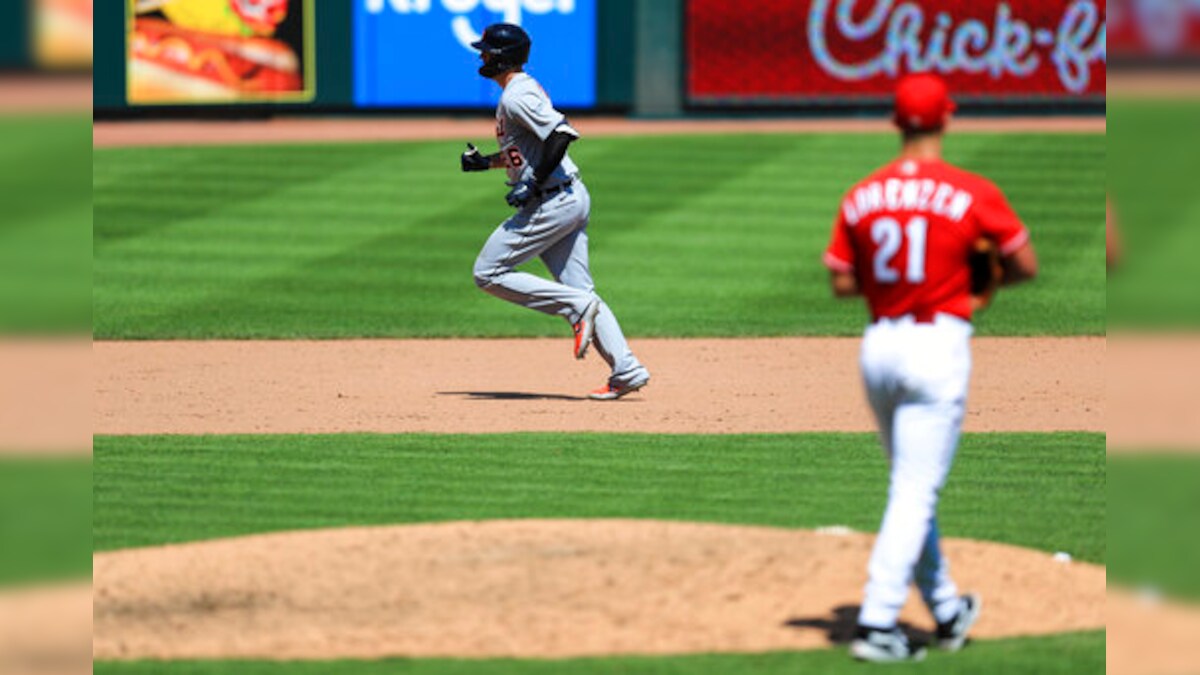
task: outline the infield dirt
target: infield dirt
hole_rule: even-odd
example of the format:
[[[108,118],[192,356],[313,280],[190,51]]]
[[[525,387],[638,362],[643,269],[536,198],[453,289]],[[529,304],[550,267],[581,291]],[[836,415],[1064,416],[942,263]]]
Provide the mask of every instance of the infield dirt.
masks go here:
[[[95,374],[94,433],[103,435],[281,433],[475,433],[576,431],[715,434],[832,431],[874,431],[857,372],[858,339],[791,338],[765,339],[635,340],[633,346],[654,374],[650,387],[615,403],[587,401],[583,395],[606,382],[605,364],[594,355],[582,364],[572,359],[570,339],[555,340],[475,340],[200,342],[98,342],[93,345]],[[1104,431],[1104,338],[982,338],[974,342],[975,371],[965,427],[967,431]]]

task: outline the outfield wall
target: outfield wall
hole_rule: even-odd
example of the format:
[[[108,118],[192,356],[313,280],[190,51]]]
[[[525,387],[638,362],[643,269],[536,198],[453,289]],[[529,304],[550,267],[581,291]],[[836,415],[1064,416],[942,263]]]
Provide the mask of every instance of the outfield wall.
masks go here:
[[[476,76],[477,53],[469,46],[487,24],[502,20],[522,24],[534,36],[535,46],[529,67],[565,110],[657,117],[738,113],[871,113],[885,106],[895,78],[908,71],[935,70],[945,75],[970,112],[1104,112],[1106,68],[1106,4],[1097,0],[1017,0],[992,6],[960,0],[769,0],[749,4],[723,0],[352,0],[348,2],[286,1],[286,17],[260,31],[196,9],[198,17],[153,10],[135,14],[126,2],[101,4],[95,16],[96,51],[94,109],[100,117],[228,114],[481,111],[494,107],[498,88]],[[271,47],[285,65],[277,77],[240,75],[260,71],[233,57],[202,72],[189,70],[178,50],[191,50],[193,64],[212,58],[213,45],[241,42],[243,49]],[[163,34],[169,37],[170,47],[159,46]]]
[[[403,2],[312,2],[302,7],[303,0],[292,0],[293,14],[305,13],[313,39],[300,60],[310,60],[314,72],[305,74],[314,84],[307,100],[158,104],[142,105],[130,101],[131,69],[127,67],[128,16],[116,3],[97,8],[94,108],[98,116],[144,116],[197,111],[233,114],[331,112],[480,110],[494,105],[494,96],[476,74],[477,56],[460,46],[453,15],[440,11],[438,0]],[[632,108],[634,61],[632,45],[634,6],[639,0],[554,0],[578,10],[589,8],[588,16],[577,21],[574,13],[550,12],[540,16],[525,12],[521,21],[547,49],[535,52],[531,70],[556,73],[547,87],[587,89],[567,99],[568,109],[622,112]],[[487,11],[481,5],[466,15],[475,30],[504,17]],[[428,12],[397,13],[395,6],[429,7]],[[389,76],[407,77],[416,81],[398,88]],[[572,39],[590,42],[582,59]],[[558,37],[561,28],[571,28],[572,34]],[[378,74],[368,81],[367,64]]]

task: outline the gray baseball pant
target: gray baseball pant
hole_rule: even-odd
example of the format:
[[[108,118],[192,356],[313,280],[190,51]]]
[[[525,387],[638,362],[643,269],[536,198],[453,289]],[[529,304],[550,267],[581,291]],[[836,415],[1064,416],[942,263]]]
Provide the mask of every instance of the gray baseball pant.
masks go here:
[[[576,180],[572,185],[543,201],[532,203],[501,224],[488,239],[475,262],[474,279],[481,289],[499,298],[546,314],[561,316],[572,324],[577,323],[592,299],[598,299],[589,267],[587,228],[590,214],[590,195],[582,182]],[[632,353],[615,315],[603,300],[596,318],[593,345],[612,370],[610,382],[616,385],[627,384],[639,378],[645,369]],[[557,282],[515,270],[538,255]]]

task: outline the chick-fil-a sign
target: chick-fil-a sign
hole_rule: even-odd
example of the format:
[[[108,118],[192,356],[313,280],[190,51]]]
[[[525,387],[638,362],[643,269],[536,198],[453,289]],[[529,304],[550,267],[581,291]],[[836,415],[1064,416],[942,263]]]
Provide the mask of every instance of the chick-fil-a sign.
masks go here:
[[[975,97],[1066,98],[1104,95],[1106,68],[1106,9],[1104,0],[1008,0],[1000,3],[975,0],[759,0],[737,4],[721,0],[688,0],[688,90],[693,101],[792,100],[888,95],[896,78],[907,72],[935,71],[947,78],[958,95]]]

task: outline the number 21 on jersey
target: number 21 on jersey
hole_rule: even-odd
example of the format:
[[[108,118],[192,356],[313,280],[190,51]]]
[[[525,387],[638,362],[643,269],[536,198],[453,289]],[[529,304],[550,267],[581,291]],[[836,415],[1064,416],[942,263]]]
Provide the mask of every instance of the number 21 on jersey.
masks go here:
[[[902,226],[897,219],[890,217],[882,217],[874,221],[871,226],[871,238],[878,247],[875,254],[873,268],[876,281],[881,284],[894,284],[901,280],[901,271],[896,260],[903,242],[907,239],[907,260],[903,266],[903,279],[910,284],[919,284],[925,280],[928,221],[925,217],[915,216]]]

